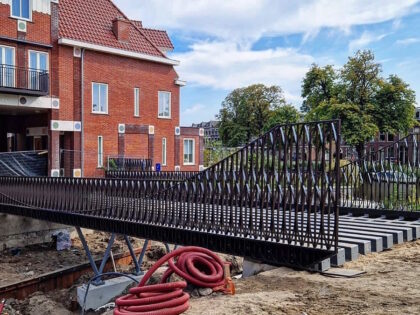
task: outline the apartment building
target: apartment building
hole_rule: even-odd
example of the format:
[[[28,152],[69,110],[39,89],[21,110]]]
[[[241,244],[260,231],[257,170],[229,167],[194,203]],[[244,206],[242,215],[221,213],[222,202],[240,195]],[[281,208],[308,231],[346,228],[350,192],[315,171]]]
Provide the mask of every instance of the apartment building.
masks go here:
[[[152,165],[159,164],[161,171],[199,171],[203,163],[204,129],[180,126],[180,88],[186,84],[179,77],[175,69],[179,62],[168,57],[167,53],[173,50],[173,44],[165,31],[146,28],[141,21],[130,20],[111,0],[0,0],[0,152],[20,152],[35,151],[48,158],[48,176],[89,177],[103,176],[108,157],[125,157],[152,160]]]

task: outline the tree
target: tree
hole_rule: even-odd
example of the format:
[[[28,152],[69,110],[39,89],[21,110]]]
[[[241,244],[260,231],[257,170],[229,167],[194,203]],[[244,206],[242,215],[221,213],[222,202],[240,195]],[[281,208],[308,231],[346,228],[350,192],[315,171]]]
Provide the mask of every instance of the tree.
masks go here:
[[[332,65],[328,65],[322,68],[315,64],[312,64],[311,68],[307,73],[303,81],[302,86],[302,96],[304,99],[301,109],[305,113],[316,107],[321,103],[330,101],[331,98],[335,96],[335,82],[337,75]]]
[[[359,156],[363,156],[365,143],[376,136],[378,132],[389,132],[395,134],[399,132],[406,132],[415,125],[414,115],[415,109],[415,94],[404,81],[394,75],[386,79],[381,77],[381,65],[375,62],[374,54],[370,51],[358,51],[343,67],[332,81],[333,75],[330,70],[313,66],[306,76],[303,83],[303,90],[304,103],[309,110],[306,120],[341,119],[342,123],[342,136],[347,144],[355,146]],[[326,77],[328,72],[328,80],[323,80],[329,83],[328,91],[332,93],[323,93],[320,78]]]
[[[290,105],[285,105],[281,107],[280,107],[272,112],[267,122],[264,127],[264,132],[268,131],[269,130],[279,124],[294,123],[298,122],[301,118],[301,114],[299,112],[294,106]]]
[[[378,91],[379,87],[381,69],[381,65],[375,62],[375,58],[373,52],[367,50],[363,51],[358,51],[354,57],[350,57],[347,63],[343,67],[341,71],[341,79],[344,95],[340,95],[343,101],[358,105],[362,111],[369,110],[369,105],[371,105],[376,92]]]
[[[222,103],[222,108],[218,116],[220,120],[219,133],[224,145],[232,147],[235,147],[248,142],[254,137],[259,136],[262,132],[270,117],[272,112],[286,104],[282,89],[277,86],[272,86],[268,87],[262,84],[257,84],[242,88],[236,89],[229,94]]]
[[[415,105],[416,99],[415,92],[408,87],[410,86],[400,78],[395,75],[391,75],[387,80],[381,80],[379,84],[380,88],[374,99],[374,116],[379,128],[383,132],[394,134],[401,132],[407,133],[417,122],[414,117],[415,113]]]

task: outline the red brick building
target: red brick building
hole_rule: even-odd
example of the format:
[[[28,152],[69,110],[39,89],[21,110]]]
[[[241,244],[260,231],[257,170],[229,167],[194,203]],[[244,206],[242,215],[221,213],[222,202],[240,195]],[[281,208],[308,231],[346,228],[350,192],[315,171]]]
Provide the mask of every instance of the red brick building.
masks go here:
[[[152,159],[153,165],[160,163],[162,170],[199,170],[203,162],[203,129],[180,127],[180,89],[185,83],[180,80],[175,68],[180,63],[166,56],[173,46],[166,32],[145,28],[140,21],[129,20],[110,0],[0,0],[0,152],[44,150],[48,153],[48,167],[50,176],[102,176],[108,157],[122,157]]]

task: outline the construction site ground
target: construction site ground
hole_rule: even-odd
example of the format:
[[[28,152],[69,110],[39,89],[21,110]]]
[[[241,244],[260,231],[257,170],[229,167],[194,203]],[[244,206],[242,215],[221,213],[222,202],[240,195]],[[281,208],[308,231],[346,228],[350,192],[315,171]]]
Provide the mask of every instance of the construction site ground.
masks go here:
[[[235,279],[236,295],[228,296],[214,293],[208,296],[192,297],[187,315],[221,315],[244,314],[248,315],[288,314],[307,315],[316,314],[420,314],[420,240],[396,246],[391,250],[360,257],[357,261],[346,264],[341,268],[365,271],[361,276],[354,278],[333,278],[321,274],[282,268],[275,269],[246,279]],[[76,238],[73,242],[73,249],[59,253],[49,244],[21,249],[19,256],[6,251],[0,253],[0,286],[76,264],[86,260],[80,241]],[[94,273],[81,278],[71,288],[45,293],[37,292],[22,301],[8,300],[5,314],[14,315],[18,314],[29,315],[71,315],[80,314],[79,310],[74,309],[75,303],[76,287],[88,280]],[[95,233],[86,237],[93,253],[103,253],[110,235],[105,233]],[[154,242],[147,255],[143,268],[148,268],[165,253],[162,245]],[[128,250],[120,238],[113,247],[114,254]],[[240,273],[240,259],[236,259],[234,274]],[[133,240],[134,247],[140,247],[143,243],[139,240]],[[92,314],[103,314],[110,315],[113,311],[100,311]],[[129,271],[130,267],[119,271]]]

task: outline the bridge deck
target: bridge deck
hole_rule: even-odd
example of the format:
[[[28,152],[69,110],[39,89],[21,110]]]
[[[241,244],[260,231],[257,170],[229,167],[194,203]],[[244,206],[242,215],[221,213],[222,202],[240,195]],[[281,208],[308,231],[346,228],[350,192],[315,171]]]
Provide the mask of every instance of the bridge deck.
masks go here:
[[[340,121],[334,120],[320,122],[279,125],[233,154],[202,172],[177,183],[170,179],[160,181],[120,179],[87,179],[18,177],[0,177],[0,212],[15,214],[60,223],[135,236],[170,243],[201,246],[214,250],[240,256],[245,256],[268,263],[297,266],[309,266],[333,255],[338,249],[338,231],[339,173]]]

